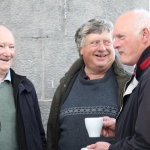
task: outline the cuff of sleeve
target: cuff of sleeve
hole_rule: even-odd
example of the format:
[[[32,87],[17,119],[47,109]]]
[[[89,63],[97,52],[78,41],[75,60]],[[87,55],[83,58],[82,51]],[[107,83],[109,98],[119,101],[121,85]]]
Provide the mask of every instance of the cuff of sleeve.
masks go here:
[[[107,147],[107,150],[109,150],[109,148],[111,144]]]

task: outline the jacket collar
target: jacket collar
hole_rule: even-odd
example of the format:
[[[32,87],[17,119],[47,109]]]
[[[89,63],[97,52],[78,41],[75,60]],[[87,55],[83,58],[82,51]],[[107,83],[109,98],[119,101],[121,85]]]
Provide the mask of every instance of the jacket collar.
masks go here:
[[[21,76],[16,74],[11,68],[10,70],[11,74],[11,78],[13,89],[15,102],[16,108],[17,124],[17,132],[18,138],[19,150],[27,150],[26,136],[25,135],[24,125],[20,108],[18,96],[18,89],[20,84],[25,78],[25,76]]]
[[[149,67],[150,63],[150,45],[149,48],[148,46],[142,54],[135,68],[134,74],[136,74],[137,81],[138,80],[139,80],[144,71]]]
[[[25,78],[25,76],[21,76],[17,74],[12,70],[14,69],[10,69],[11,75],[11,80],[13,88],[14,96],[15,102],[17,105],[17,96],[19,84],[21,83],[21,80],[22,82]]]

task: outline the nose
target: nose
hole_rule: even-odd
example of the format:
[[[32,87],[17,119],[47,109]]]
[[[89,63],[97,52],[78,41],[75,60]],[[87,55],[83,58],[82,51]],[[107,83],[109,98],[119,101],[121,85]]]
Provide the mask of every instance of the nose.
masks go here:
[[[106,48],[103,42],[99,42],[98,49],[98,50],[103,51],[107,50],[106,49]]]
[[[9,46],[5,46],[3,55],[7,57],[11,56],[11,52]]]
[[[116,39],[115,40],[113,44],[113,47],[117,49],[120,45],[119,41]]]

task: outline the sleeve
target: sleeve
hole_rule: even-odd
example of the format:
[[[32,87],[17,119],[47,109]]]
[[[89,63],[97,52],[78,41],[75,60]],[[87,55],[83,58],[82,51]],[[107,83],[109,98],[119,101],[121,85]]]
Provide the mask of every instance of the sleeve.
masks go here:
[[[35,114],[38,125],[39,130],[41,139],[42,145],[43,150],[46,150],[46,142],[45,133],[42,122],[41,115],[41,114],[38,101],[35,89],[33,86],[34,91],[33,89],[34,93],[34,101],[35,99],[34,103],[35,101],[34,108]]]
[[[141,80],[139,83],[138,100],[138,107],[137,118],[135,126],[135,133],[133,136],[129,136],[116,143],[111,145],[109,148],[109,150],[134,150],[132,149],[141,150],[146,150],[150,149],[150,116],[149,118],[150,110],[150,75],[145,75]]]
[[[60,84],[57,89],[54,95],[50,110],[50,112],[47,125],[47,150],[57,150],[58,144],[58,138],[60,133],[59,132],[58,126],[59,126],[58,118],[59,108],[61,98],[62,90],[61,84]]]
[[[47,127],[47,150],[57,150],[59,137],[60,133],[59,128],[59,112],[60,106],[66,98],[66,97],[71,89],[72,86],[80,70],[84,63],[82,58],[78,58],[80,59],[77,59],[67,72],[66,71],[65,76],[60,79],[60,83],[54,95],[50,111]]]
[[[48,119],[47,128],[47,150],[55,150],[55,140],[56,138],[55,133],[55,129],[54,124],[55,122],[53,118],[55,116],[52,115],[55,110],[52,108],[54,108],[54,104],[52,104],[51,107],[50,114]]]

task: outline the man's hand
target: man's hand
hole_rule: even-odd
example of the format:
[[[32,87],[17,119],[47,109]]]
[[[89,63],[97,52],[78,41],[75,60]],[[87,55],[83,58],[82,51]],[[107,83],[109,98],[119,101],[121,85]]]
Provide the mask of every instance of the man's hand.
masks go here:
[[[101,133],[103,136],[108,137],[115,137],[115,123],[116,125],[115,120],[114,118],[107,117],[103,117],[103,127]]]
[[[106,142],[97,142],[97,143],[89,145],[88,147],[87,145],[88,150],[107,150],[110,144]]]

